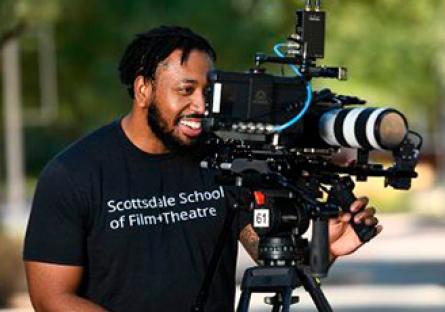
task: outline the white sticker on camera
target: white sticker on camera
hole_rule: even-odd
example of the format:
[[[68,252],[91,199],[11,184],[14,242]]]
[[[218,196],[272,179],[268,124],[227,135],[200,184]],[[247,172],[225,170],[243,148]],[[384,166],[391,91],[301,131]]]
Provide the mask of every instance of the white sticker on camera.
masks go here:
[[[269,210],[267,209],[255,209],[254,212],[254,227],[261,228],[266,228],[270,226],[270,219]]]
[[[213,87],[213,95],[212,112],[215,113],[220,113],[221,97],[222,84],[220,83],[215,83]]]

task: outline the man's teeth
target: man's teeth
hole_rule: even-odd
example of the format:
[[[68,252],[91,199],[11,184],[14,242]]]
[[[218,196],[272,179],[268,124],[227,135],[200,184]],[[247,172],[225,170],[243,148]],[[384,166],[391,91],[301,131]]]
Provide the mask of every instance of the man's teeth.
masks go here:
[[[191,128],[194,129],[200,129],[201,127],[201,122],[195,121],[185,120],[181,120],[180,122],[181,124]]]

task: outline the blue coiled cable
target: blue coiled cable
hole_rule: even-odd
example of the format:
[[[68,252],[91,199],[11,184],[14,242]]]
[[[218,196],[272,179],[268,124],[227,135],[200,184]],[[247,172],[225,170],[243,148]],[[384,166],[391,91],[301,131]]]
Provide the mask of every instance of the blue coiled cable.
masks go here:
[[[300,112],[294,117],[285,123],[281,125],[277,126],[274,127],[273,131],[276,132],[280,132],[290,127],[299,121],[307,111],[309,108],[312,101],[312,88],[310,82],[306,82],[306,88],[307,94],[304,106]],[[284,46],[284,44],[276,44],[274,47],[274,52],[280,57],[284,57],[284,55],[280,50],[280,48]],[[300,77],[304,77],[303,76],[297,67],[298,66],[293,65],[289,65],[292,70]]]

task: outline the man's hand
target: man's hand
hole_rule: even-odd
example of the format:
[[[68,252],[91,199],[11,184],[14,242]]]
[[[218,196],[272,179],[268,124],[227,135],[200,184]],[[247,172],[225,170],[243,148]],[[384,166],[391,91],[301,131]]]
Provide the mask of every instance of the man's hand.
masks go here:
[[[351,213],[342,213],[338,218],[330,220],[329,227],[330,255],[331,261],[335,260],[337,257],[350,254],[363,245],[359,238],[352,227],[349,222],[352,216]],[[378,234],[382,231],[383,227],[378,225],[378,219],[374,216],[376,211],[373,207],[369,207],[356,214],[353,221],[358,224],[361,223],[368,225],[376,226],[376,233]],[[359,211],[368,204],[369,200],[365,197],[361,197],[352,203],[349,210],[354,213]]]

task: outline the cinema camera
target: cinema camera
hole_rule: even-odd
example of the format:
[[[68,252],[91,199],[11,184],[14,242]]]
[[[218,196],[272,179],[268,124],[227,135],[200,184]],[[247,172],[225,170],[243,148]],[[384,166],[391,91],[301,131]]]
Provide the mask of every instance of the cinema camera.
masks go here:
[[[320,1],[316,1],[315,6],[308,0],[304,9],[296,12],[297,21],[295,33],[289,36],[287,42],[274,47],[277,57],[256,53],[255,67],[246,73],[214,71],[209,74],[210,86],[207,95],[207,117],[206,130],[217,135],[208,140],[209,157],[202,161],[202,167],[218,169],[218,183],[250,190],[253,195],[251,200],[239,200],[229,212],[200,292],[192,311],[202,311],[216,266],[236,210],[243,206],[253,209],[253,225],[260,237],[258,262],[260,266],[247,269],[241,287],[242,291],[237,312],[248,311],[251,292],[273,292],[275,296],[266,298],[266,303],[273,305],[272,311],[289,311],[290,305],[299,300],[291,294],[296,287],[303,286],[309,293],[319,311],[333,311],[320,288],[319,278],[327,275],[329,264],[328,220],[338,216],[341,211],[349,211],[350,204],[355,200],[353,176],[359,181],[366,181],[369,176],[384,177],[385,185],[406,191],[411,185],[411,179],[417,176],[415,169],[422,141],[421,135],[409,130],[407,120],[403,114],[392,108],[363,107],[365,101],[355,96],[339,95],[328,89],[312,91],[311,78],[327,78],[346,79],[346,68],[317,66],[316,61],[324,57],[325,13],[320,10]],[[337,165],[332,159],[343,147],[354,148],[358,153],[354,164],[347,166]],[[276,76],[266,73],[263,63],[288,64],[296,74],[292,77]],[[382,164],[369,162],[369,153],[374,150],[386,151],[392,155],[393,164],[385,168]],[[362,243],[370,240],[376,233],[375,227],[350,222]],[[308,229],[312,223],[312,238],[310,243],[302,236]]]

